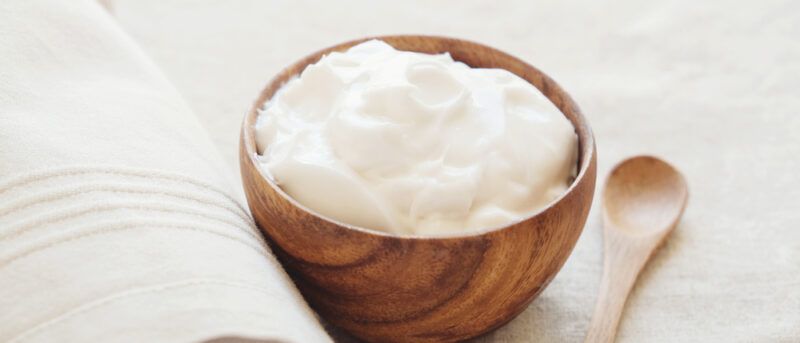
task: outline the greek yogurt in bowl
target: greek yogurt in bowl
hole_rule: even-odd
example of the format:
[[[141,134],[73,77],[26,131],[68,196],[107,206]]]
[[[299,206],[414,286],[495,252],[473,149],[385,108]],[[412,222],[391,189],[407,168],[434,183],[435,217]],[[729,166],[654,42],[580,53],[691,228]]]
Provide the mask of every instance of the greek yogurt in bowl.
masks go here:
[[[402,235],[432,235],[472,231],[509,224],[527,217],[548,205],[566,191],[574,177],[577,165],[578,141],[573,125],[536,87],[512,73],[502,69],[472,68],[451,58],[448,53],[435,55],[398,50],[380,40],[370,40],[354,46],[346,51],[328,54],[286,83],[261,109],[255,125],[259,160],[270,179],[295,200],[317,213],[350,225]]]

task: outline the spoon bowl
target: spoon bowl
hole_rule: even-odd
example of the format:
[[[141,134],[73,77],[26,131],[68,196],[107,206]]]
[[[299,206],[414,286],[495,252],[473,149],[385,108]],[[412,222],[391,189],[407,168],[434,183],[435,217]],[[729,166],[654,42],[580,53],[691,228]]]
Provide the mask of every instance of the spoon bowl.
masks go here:
[[[608,227],[623,230],[630,234],[656,234],[673,227],[675,222],[679,217],[685,206],[688,195],[688,188],[682,175],[673,167],[660,159],[650,156],[641,156],[626,160],[613,169],[607,180],[603,198],[605,220],[609,223]]]
[[[545,208],[508,225],[469,232],[430,237],[395,235],[343,223],[313,212],[290,197],[267,177],[258,159],[254,135],[254,125],[260,108],[285,82],[328,53],[345,50],[367,39],[361,39],[327,48],[302,59],[285,69],[272,80],[258,98],[243,123],[240,148],[240,161],[244,188],[252,214],[276,254],[308,302],[322,317],[362,339],[381,342],[414,341],[446,342],[468,339],[498,327],[522,312],[553,278],[565,262],[581,233],[592,202],[596,172],[596,156],[594,140],[588,124],[569,95],[544,73],[520,60],[490,47],[462,40],[428,36],[388,36],[378,38],[398,49],[434,54],[449,52],[454,59],[472,67],[503,68],[523,78],[541,90],[573,124],[579,140],[578,173],[568,190]]]

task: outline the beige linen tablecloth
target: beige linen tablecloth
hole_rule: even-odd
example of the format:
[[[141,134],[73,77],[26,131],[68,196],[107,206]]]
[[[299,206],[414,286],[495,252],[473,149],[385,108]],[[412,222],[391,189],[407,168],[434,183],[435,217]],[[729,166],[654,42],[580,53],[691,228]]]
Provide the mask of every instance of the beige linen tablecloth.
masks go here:
[[[647,153],[662,156],[686,172],[691,188],[690,204],[677,231],[645,271],[631,297],[620,328],[619,342],[800,342],[800,161],[800,2],[794,1],[537,1],[214,1],[118,0],[114,12],[125,29],[145,48],[189,102],[231,167],[236,165],[238,131],[241,118],[265,83],[282,67],[311,51],[345,40],[375,34],[416,33],[448,35],[479,41],[510,52],[545,70],[573,94],[592,124],[597,138],[601,181],[615,162],[632,154]],[[580,342],[587,327],[600,277],[601,257],[600,204],[597,200],[583,235],[565,267],[540,297],[513,322],[477,341],[484,342]]]

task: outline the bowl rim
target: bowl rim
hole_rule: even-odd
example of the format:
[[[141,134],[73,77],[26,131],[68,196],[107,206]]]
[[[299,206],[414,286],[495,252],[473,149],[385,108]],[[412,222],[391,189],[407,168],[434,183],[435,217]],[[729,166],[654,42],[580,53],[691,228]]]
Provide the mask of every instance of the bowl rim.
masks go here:
[[[596,154],[596,147],[593,132],[582,112],[569,93],[547,74],[526,62],[510,54],[487,45],[468,40],[436,35],[379,35],[350,40],[330,46],[307,55],[283,68],[270,79],[244,117],[240,134],[241,152],[247,156],[239,155],[240,159],[246,158],[248,164],[255,168],[259,175],[272,189],[295,207],[326,222],[367,235],[405,240],[439,240],[477,237],[505,230],[532,219],[550,210],[573,193],[586,177]],[[535,72],[563,98],[564,102],[562,106],[555,105],[570,122],[574,129],[578,140],[578,172],[567,189],[545,206],[509,223],[462,232],[424,235],[412,234],[398,234],[349,224],[316,212],[297,201],[276,184],[260,164],[255,139],[255,124],[258,116],[265,103],[289,80],[297,74],[293,70],[303,70],[329,53],[342,50],[365,41],[374,39],[383,40],[421,39],[452,42],[458,44],[479,47],[500,55],[509,60]],[[565,114],[561,107],[571,107],[575,119],[575,123]],[[541,91],[538,86],[531,84]]]

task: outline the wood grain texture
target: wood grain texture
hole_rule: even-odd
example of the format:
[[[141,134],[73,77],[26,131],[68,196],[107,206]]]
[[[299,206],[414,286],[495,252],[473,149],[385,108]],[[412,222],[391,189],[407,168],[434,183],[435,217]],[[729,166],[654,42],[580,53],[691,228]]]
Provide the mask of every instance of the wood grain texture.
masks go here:
[[[352,41],[319,51],[286,68],[272,80],[258,98],[243,123],[240,147],[241,174],[250,209],[276,254],[310,304],[326,319],[364,340],[386,342],[430,341],[435,342],[463,340],[482,334],[507,322],[523,311],[554,277],[569,256],[581,232],[590,208],[595,187],[596,169],[595,143],[588,124],[571,98],[551,79],[537,69],[514,57],[484,45],[456,39],[428,36],[388,36],[379,38],[398,49],[428,53],[449,52],[453,58],[474,67],[501,68],[511,71],[536,86],[559,108],[574,125],[579,138],[579,173],[569,190],[552,204],[531,217],[512,225],[454,236],[434,237],[399,236],[351,226],[315,214],[296,202],[265,177],[258,162],[254,134],[254,125],[258,110],[286,81],[331,51],[342,51],[367,39]]]
[[[606,342],[613,342],[627,298],[640,272],[650,258],[676,225],[684,210],[688,197],[688,188],[682,175],[673,167],[657,158],[649,156],[638,156],[626,160],[617,165],[610,174],[606,183],[603,199],[604,205],[604,264],[599,296],[585,342],[589,343]]]

